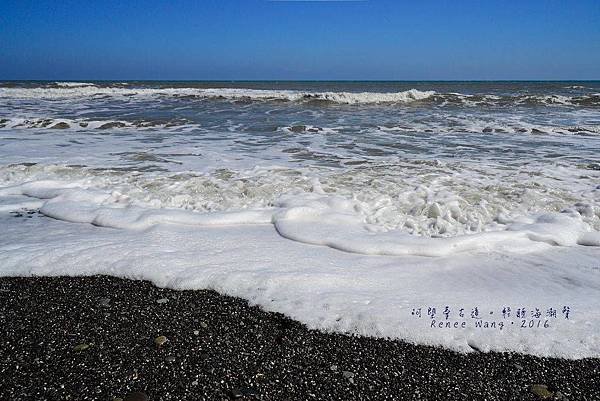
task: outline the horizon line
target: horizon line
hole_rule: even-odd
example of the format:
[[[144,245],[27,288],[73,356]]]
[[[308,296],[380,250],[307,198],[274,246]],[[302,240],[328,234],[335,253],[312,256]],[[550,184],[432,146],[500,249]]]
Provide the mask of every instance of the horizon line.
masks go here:
[[[0,82],[80,82],[84,81],[107,82],[209,82],[600,82],[600,78],[594,79],[404,79],[309,79],[117,79],[70,78],[66,79],[59,78],[49,79],[4,79],[0,78]]]

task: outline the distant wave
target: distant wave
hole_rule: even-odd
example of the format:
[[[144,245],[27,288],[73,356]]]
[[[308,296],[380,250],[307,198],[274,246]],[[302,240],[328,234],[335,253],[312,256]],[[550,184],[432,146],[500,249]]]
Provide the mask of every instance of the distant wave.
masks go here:
[[[491,105],[513,105],[530,106],[553,105],[578,106],[600,106],[600,94],[593,94],[577,96],[568,96],[555,94],[539,95],[520,94],[499,96],[497,95],[483,94],[471,95],[456,93],[448,93],[444,94],[434,94],[431,99],[440,104],[458,104],[470,106]]]
[[[96,86],[92,83],[78,82],[56,82],[53,84],[59,87],[68,87],[66,88],[73,87],[91,87]]]
[[[70,82],[57,82],[49,86],[37,87],[0,87],[0,99],[71,99],[109,97],[125,97],[137,99],[150,99],[154,97],[166,97],[200,99],[211,99],[250,102],[256,101],[305,102],[320,102],[338,104],[403,104],[417,102],[422,102],[440,105],[460,105],[469,106],[492,105],[520,105],[525,106],[554,105],[593,107],[600,106],[600,93],[572,96],[553,94],[518,94],[510,95],[443,93],[413,89],[397,92],[316,92],[293,90],[282,90],[231,88],[137,88],[118,86],[98,86],[90,83]]]
[[[99,87],[91,84],[63,83],[61,87],[12,88],[0,88],[0,98],[49,99],[66,99],[99,96],[113,96],[142,97],[165,96],[215,99],[220,99],[244,101],[319,101],[346,104],[406,103],[426,99],[434,95],[435,91],[420,91],[415,89],[399,92],[382,93],[370,92],[308,92],[289,90],[269,90],[234,88],[211,88],[207,89],[193,88],[141,88]]]

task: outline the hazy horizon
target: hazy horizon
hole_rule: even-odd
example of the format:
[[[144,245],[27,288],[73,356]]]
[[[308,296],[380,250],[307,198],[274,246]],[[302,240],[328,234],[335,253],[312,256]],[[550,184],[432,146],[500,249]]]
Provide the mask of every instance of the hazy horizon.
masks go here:
[[[58,78],[54,79],[11,79],[1,80],[0,82],[82,82],[126,82],[130,83],[141,82],[197,82],[201,83],[238,82],[252,82],[257,83],[264,82],[268,83],[275,82],[279,82],[283,83],[287,82],[332,83],[338,82],[343,83],[408,83],[414,82],[417,83],[474,83],[507,83],[516,82],[529,83],[578,82],[600,82],[600,79],[537,79],[522,80],[500,79],[496,80],[492,79],[486,80],[437,80],[433,79],[427,80],[395,80],[347,79],[259,79],[254,80],[248,79],[143,79],[95,79],[85,78],[63,79]],[[282,1],[301,1],[299,0],[279,0]]]

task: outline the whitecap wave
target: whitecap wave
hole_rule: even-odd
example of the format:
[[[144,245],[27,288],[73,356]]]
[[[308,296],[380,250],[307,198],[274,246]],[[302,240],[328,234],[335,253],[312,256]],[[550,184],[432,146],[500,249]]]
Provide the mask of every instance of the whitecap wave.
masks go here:
[[[55,82],[54,84],[59,87],[72,88],[90,87],[94,87],[96,85],[92,83],[82,82],[73,82],[69,81],[67,82]]]
[[[308,92],[292,90],[271,90],[232,88],[213,88],[209,89],[191,88],[137,88],[106,87],[70,85],[64,88],[0,88],[0,98],[43,99],[73,99],[100,96],[129,97],[147,98],[157,96],[190,97],[205,99],[221,99],[245,101],[320,101],[344,104],[369,104],[392,103],[407,103],[426,99],[434,95],[435,91],[420,91],[415,89],[399,92],[386,93],[366,92]]]
[[[364,92],[332,91],[326,92],[294,90],[254,89],[239,88],[147,87],[125,87],[121,85],[100,86],[89,83],[64,82],[48,87],[0,87],[0,99],[27,99],[72,100],[84,98],[101,98],[108,97],[146,100],[158,97],[189,98],[213,100],[223,100],[249,102],[257,101],[268,102],[318,102],[353,105],[402,104],[417,102],[429,102],[439,105],[460,105],[467,106],[496,105],[521,105],[572,106],[595,107],[600,105],[600,94],[585,94],[574,96],[558,94],[518,94],[501,96],[492,94],[441,93],[431,90],[421,90],[413,89],[397,92]]]

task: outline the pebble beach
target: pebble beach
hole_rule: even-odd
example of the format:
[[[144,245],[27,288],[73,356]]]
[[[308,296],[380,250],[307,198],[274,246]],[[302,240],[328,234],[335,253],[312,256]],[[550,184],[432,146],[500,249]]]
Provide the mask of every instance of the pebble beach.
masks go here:
[[[159,288],[146,281],[120,279],[106,276],[85,277],[0,277],[0,325],[3,329],[0,355],[0,400],[155,400],[541,400],[600,400],[600,359],[573,360],[542,358],[512,353],[458,353],[441,348],[415,345],[400,341],[315,331],[278,313],[267,312],[241,299],[221,295],[211,290],[193,290],[179,291]]]

